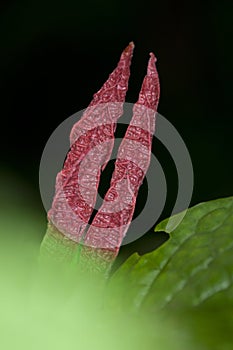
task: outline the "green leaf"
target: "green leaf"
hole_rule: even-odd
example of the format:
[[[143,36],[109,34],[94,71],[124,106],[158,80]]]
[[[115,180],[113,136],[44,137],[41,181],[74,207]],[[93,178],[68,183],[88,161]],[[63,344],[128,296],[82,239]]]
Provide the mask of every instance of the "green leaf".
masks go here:
[[[156,315],[159,310],[170,313],[185,320],[184,328],[189,326],[201,340],[205,338],[205,348],[212,347],[216,341],[218,345],[217,336],[220,343],[219,330],[221,326],[226,330],[233,325],[233,197],[228,197],[199,204],[189,209],[180,225],[171,232],[180,214],[165,220],[156,226],[155,232],[162,231],[169,233],[170,237],[164,244],[154,251],[141,256],[134,254],[122,265],[112,277],[109,284],[111,295],[108,302],[112,303],[116,299],[121,302],[122,307],[133,311],[145,311]],[[229,340],[225,333],[225,346],[220,349],[228,349]],[[224,322],[224,326],[219,324],[217,316],[219,314],[219,321]],[[232,333],[227,332],[228,336]]]

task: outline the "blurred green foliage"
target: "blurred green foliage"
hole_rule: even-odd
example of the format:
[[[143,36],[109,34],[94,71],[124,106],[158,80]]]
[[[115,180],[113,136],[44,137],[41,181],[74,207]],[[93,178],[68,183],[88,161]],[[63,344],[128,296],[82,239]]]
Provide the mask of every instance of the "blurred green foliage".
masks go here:
[[[12,174],[8,174],[8,181],[4,177],[4,189],[1,193],[4,205],[0,213],[1,230],[0,245],[0,348],[5,350],[22,349],[79,349],[138,349],[174,349],[173,342],[175,338],[177,345],[176,349],[186,348],[186,338],[183,339],[182,335],[173,331],[173,322],[164,320],[162,324],[159,316],[152,320],[144,316],[134,316],[118,309],[112,309],[104,307],[105,294],[103,290],[103,280],[91,279],[78,273],[76,269],[63,269],[55,265],[40,265],[38,258],[40,243],[38,232],[44,230],[44,222],[35,209],[26,207],[30,194],[26,186],[19,182],[15,182],[13,189],[11,184]],[[171,327],[171,337],[167,339],[165,335],[167,327]]]
[[[26,207],[31,193],[26,186],[19,182],[14,182],[14,187],[8,185],[13,176],[8,173],[8,182],[4,177],[3,203],[5,203],[0,213],[1,227],[0,262],[0,347],[7,350],[18,349],[61,349],[65,348],[84,349],[156,349],[160,350],[191,349],[231,349],[233,319],[232,314],[233,299],[232,286],[232,207],[233,199],[229,198],[201,204],[190,209],[182,223],[171,234],[171,238],[162,246],[153,252],[142,256],[134,255],[112,276],[107,284],[101,279],[79,273],[78,268],[69,268],[53,265],[40,265],[38,258],[40,243],[39,234],[44,228],[44,221],[36,209]],[[165,230],[167,221],[157,226],[157,230]]]

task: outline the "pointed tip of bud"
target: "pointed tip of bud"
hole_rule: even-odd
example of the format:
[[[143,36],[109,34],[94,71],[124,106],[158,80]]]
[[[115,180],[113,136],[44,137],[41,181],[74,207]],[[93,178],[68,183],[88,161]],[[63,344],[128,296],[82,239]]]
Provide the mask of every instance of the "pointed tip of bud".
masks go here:
[[[133,49],[135,46],[135,45],[133,41],[132,40],[129,44],[129,47],[130,45]]]
[[[157,109],[160,93],[160,89],[158,72],[157,71],[155,61],[156,63],[157,59],[154,54],[150,51],[150,57],[148,63],[147,69],[147,73],[143,81],[138,100],[136,104],[137,105],[142,105],[150,109],[151,110],[156,111]]]
[[[150,52],[150,56],[147,69],[147,74],[150,76],[154,74],[157,74],[156,66],[155,63],[157,62],[157,58],[155,56],[153,52]]]
[[[150,52],[149,55],[150,55],[150,59],[154,61],[155,62],[157,62],[157,59],[153,52]]]
[[[128,55],[131,56],[133,52],[135,46],[133,41],[131,41],[128,46],[124,49],[123,53],[124,55]]]

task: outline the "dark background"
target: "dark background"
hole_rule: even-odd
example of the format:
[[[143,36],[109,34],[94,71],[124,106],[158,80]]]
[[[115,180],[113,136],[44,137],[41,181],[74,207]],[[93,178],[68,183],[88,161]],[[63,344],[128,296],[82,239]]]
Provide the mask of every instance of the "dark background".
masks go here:
[[[115,67],[121,52],[131,39],[136,43],[131,69],[131,77],[126,102],[136,102],[146,67],[149,52],[153,51],[158,59],[157,65],[161,83],[161,97],[158,111],[174,125],[183,138],[190,152],[194,167],[195,185],[191,205],[211,199],[232,195],[232,177],[233,173],[232,160],[232,85],[233,75],[232,24],[233,6],[231,1],[158,1],[149,2],[117,1],[74,1],[68,0],[63,2],[39,0],[17,1],[8,0],[0,3],[0,37],[1,53],[0,57],[1,105],[1,170],[2,188],[6,177],[15,196],[8,198],[8,202],[17,201],[17,196],[25,196],[25,206],[32,207],[40,213],[44,223],[41,228],[41,239],[46,229],[46,214],[41,202],[38,184],[38,172],[41,154],[47,140],[56,127],[65,119],[74,113],[87,107],[93,95],[101,86]],[[156,140],[154,144],[155,153],[162,165],[168,181],[168,199],[161,220],[170,214],[178,185],[174,165],[163,146]],[[136,250],[141,253],[153,249],[166,235],[154,236],[153,229],[139,241],[122,248],[120,257],[124,257]],[[146,180],[139,197],[137,212],[141,211],[146,193]]]

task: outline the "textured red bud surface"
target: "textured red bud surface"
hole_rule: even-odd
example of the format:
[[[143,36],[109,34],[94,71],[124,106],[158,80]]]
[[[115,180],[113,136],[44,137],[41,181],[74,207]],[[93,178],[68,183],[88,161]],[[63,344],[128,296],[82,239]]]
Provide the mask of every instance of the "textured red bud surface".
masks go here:
[[[110,187],[106,194],[102,205],[85,235],[85,230],[94,208],[101,172],[109,161],[114,143],[114,135],[117,120],[123,114],[123,105],[128,87],[131,60],[133,52],[134,44],[130,43],[123,52],[116,69],[112,72],[104,85],[96,94],[80,120],[73,126],[70,136],[71,148],[61,172],[57,175],[56,184],[56,191],[51,209],[48,213],[48,229],[42,245],[41,251],[61,261],[68,261],[72,260],[77,249],[77,242],[80,250],[79,265],[90,270],[108,271],[116,257],[123,239],[131,222],[135,208],[137,195],[146,173],[150,162],[152,139],[155,128],[155,119],[160,93],[159,79],[155,64],[156,60],[155,55],[151,52],[146,75],[143,81],[138,100],[133,109],[133,116],[119,148],[114,170],[111,181]]]
[[[123,114],[123,104],[128,87],[128,82],[130,74],[130,65],[133,52],[134,44],[130,43],[127,48],[123,51],[116,69],[111,73],[108,79],[103,86],[94,96],[92,101],[80,120],[73,126],[70,137],[71,148],[61,172],[57,175],[56,184],[56,191],[53,202],[52,207],[48,213],[48,219],[59,231],[69,238],[77,242],[81,240],[85,229],[93,211],[96,200],[98,186],[101,172],[109,160],[111,155],[114,144],[114,134],[117,120]]]
[[[109,189],[105,196],[104,201],[93,221],[84,239],[80,258],[80,262],[84,261],[85,265],[89,260],[93,264],[95,259],[100,264],[96,268],[103,269],[110,265],[114,260],[118,253],[120,246],[132,219],[135,208],[138,191],[144,178],[150,162],[152,139],[155,128],[155,115],[158,104],[160,92],[159,79],[155,64],[156,60],[155,56],[151,52],[148,64],[147,73],[145,77],[139,94],[139,98],[133,109],[133,116],[119,148],[114,171]]]

